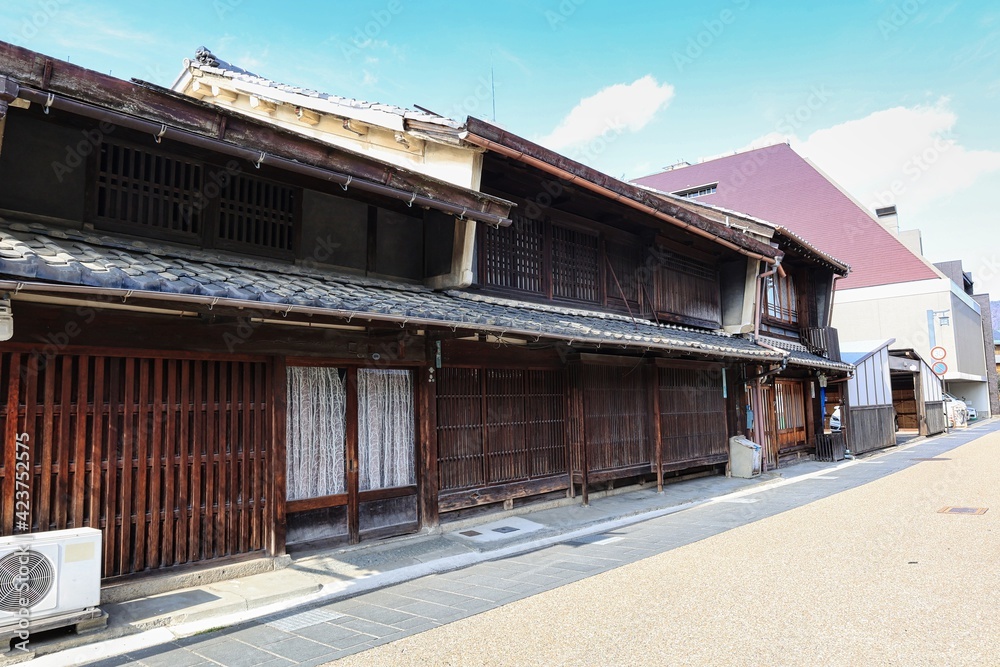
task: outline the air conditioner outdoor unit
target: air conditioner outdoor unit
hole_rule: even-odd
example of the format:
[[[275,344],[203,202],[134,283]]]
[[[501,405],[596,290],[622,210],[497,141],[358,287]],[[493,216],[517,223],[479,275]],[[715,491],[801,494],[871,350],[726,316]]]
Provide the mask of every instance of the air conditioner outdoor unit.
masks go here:
[[[93,630],[106,624],[106,617],[99,608],[102,548],[101,531],[91,528],[76,528],[65,530],[15,535],[0,538],[0,641],[24,636],[25,631],[32,633],[67,625],[77,625],[77,632]]]

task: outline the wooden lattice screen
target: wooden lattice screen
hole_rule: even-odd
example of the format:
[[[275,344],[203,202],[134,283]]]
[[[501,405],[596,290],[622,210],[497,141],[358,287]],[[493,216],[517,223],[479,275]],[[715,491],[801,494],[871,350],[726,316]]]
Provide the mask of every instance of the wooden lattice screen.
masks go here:
[[[99,527],[104,533],[103,576],[107,578],[264,550],[271,527],[266,519],[265,502],[269,480],[271,369],[265,362],[65,355],[49,358],[10,351],[1,355],[0,390],[8,408],[0,421],[5,437],[3,466],[0,470],[0,513],[3,535],[15,529],[15,439],[25,433],[30,441],[30,528],[33,532],[84,526]]]
[[[775,380],[774,385],[774,426],[779,450],[805,443],[807,439],[803,385],[801,381],[791,380]]]
[[[647,396],[645,377],[642,368],[605,365],[586,365],[583,369],[584,414],[588,469],[592,472],[650,464],[651,459],[651,444],[649,438],[649,400]]]
[[[483,274],[483,283],[490,286],[539,294],[544,293],[546,289],[544,272],[545,262],[545,238],[543,221],[513,213],[510,227],[486,227],[484,235]]]
[[[690,461],[726,460],[728,452],[728,441],[725,400],[723,396],[722,369],[715,367],[689,369],[671,368],[658,368],[659,386],[659,406],[661,423],[662,459],[665,466]]]
[[[659,313],[694,318],[717,325],[721,323],[721,295],[718,271],[713,267],[679,255],[660,249],[661,262],[654,274],[652,298],[655,310]]]
[[[296,191],[292,188],[240,174],[231,176],[218,205],[218,237],[220,244],[238,250],[258,251],[264,249],[276,251],[279,255],[292,253],[294,246],[294,227],[296,215]]]
[[[640,287],[644,272],[643,255],[641,247],[631,244],[626,244],[609,241],[604,244],[608,266],[605,283],[609,306],[624,309],[626,302],[633,311],[638,310],[640,302]]]
[[[601,299],[601,278],[599,243],[598,236],[558,226],[552,224],[552,292],[554,297],[598,303]]]
[[[100,227],[135,232],[138,225],[152,236],[195,243],[202,237],[202,207],[196,199],[203,189],[204,168],[199,163],[159,154],[123,143],[105,141],[101,145],[97,161],[96,206],[96,221]]]
[[[446,368],[440,371],[437,380],[437,423],[440,490],[446,491],[528,480],[567,473],[565,429],[565,377],[561,371],[506,369]]]

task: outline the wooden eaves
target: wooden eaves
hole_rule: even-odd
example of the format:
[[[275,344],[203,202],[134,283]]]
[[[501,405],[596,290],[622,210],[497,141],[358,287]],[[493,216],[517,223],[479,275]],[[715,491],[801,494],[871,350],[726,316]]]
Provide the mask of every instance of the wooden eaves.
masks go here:
[[[110,122],[241,158],[379,194],[416,205],[497,225],[508,225],[512,202],[426,177],[341,148],[332,147],[307,137],[142,82],[121,80],[0,41],[0,79],[7,78],[0,86],[7,94],[16,88],[16,96],[37,103]]]
[[[464,141],[529,165],[563,180],[582,187],[641,211],[673,226],[681,228],[750,257],[774,265],[783,254],[779,249],[755,239],[739,230],[723,225],[659,197],[639,187],[612,177],[477,118],[468,117]]]

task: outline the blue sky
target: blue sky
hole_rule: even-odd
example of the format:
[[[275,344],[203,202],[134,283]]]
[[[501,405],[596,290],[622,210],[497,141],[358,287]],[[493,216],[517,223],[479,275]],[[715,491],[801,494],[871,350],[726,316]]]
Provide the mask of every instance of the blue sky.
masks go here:
[[[490,70],[494,71],[496,120],[511,131],[543,143],[616,176],[637,177],[684,159],[689,162],[783,139],[819,165],[865,205],[897,203],[902,227],[922,229],[926,255],[933,261],[962,258],[977,277],[977,286],[1000,298],[1000,244],[990,241],[998,226],[994,197],[1000,190],[1000,7],[994,3],[938,0],[860,0],[831,3],[742,0],[631,2],[599,0],[513,0],[509,2],[458,2],[382,0],[348,2],[224,0],[125,3],[102,0],[21,0],[0,5],[0,39],[124,78],[135,77],[168,86],[198,45],[209,46],[218,57],[270,78],[344,95],[410,106],[417,104],[452,117],[493,117]]]

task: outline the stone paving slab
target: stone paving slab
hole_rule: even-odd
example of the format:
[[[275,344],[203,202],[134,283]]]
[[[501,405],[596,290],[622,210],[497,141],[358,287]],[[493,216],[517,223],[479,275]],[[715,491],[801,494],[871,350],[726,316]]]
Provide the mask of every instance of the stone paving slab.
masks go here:
[[[747,487],[741,492],[760,501],[753,503],[709,502],[678,512],[608,531],[603,537],[615,538],[614,542],[559,544],[500,560],[480,563],[458,571],[437,574],[337,602],[315,606],[334,619],[279,634],[265,622],[256,622],[235,628],[188,638],[169,645],[92,663],[100,667],[128,664],[154,666],[166,664],[193,665],[205,660],[229,667],[288,664],[319,664],[362,651],[564,585],[698,541],[881,478],[914,465],[931,465],[913,459],[934,457],[1000,428],[1000,422],[987,422],[975,428],[911,445],[914,456],[880,456],[841,463],[812,465],[810,472],[835,471],[835,479],[814,480],[808,474],[757,490]],[[308,610],[294,610],[282,615],[287,618]],[[314,657],[304,655],[310,651],[327,651]]]

